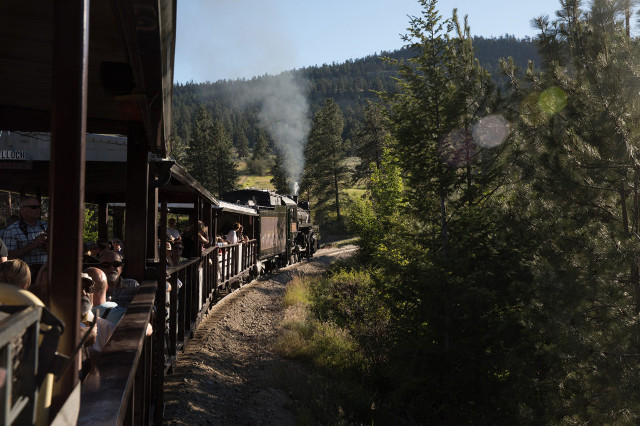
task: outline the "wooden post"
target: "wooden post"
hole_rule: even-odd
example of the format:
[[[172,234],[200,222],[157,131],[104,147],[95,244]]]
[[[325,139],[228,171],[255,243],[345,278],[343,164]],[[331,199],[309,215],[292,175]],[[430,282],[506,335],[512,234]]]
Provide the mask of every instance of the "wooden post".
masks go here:
[[[123,273],[127,278],[131,278],[141,281],[145,279],[147,235],[148,182],[149,171],[148,158],[148,145],[132,130],[128,136],[127,149],[127,180],[125,232],[126,236],[125,269]]]
[[[83,213],[85,170],[87,90],[88,73],[89,15],[89,0],[57,0],[53,5],[52,113],[51,120],[51,152],[49,177],[50,181],[49,263],[48,278],[51,310],[66,326],[59,343],[58,351],[69,356],[79,340],[80,307]],[[79,357],[75,356],[64,375],[56,382],[52,404],[53,415],[57,412],[78,383]]]
[[[158,188],[154,187],[150,187],[148,193],[148,210],[147,223],[148,227],[147,234],[147,252],[149,258],[153,258],[154,262],[158,262]],[[156,178],[158,173],[155,166],[149,166],[149,182],[153,182]]]
[[[113,207],[113,216],[112,214],[113,222],[113,237],[118,238],[122,240],[124,237],[124,213],[125,209],[122,207]]]

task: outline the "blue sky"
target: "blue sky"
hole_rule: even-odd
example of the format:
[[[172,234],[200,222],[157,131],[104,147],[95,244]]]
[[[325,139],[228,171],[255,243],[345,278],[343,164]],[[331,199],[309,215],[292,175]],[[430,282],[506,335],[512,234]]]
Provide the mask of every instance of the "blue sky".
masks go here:
[[[198,82],[253,77],[308,66],[336,63],[402,47],[401,34],[405,34],[409,21],[407,15],[418,16],[423,9],[417,0],[327,0],[321,1],[299,0],[179,0],[174,81],[183,82],[193,81]],[[560,4],[558,0],[439,0],[438,8],[443,17],[449,17],[453,8],[457,8],[461,19],[466,13],[473,34],[489,37],[510,34],[520,37],[536,34],[529,24],[532,18],[546,14],[553,17]]]

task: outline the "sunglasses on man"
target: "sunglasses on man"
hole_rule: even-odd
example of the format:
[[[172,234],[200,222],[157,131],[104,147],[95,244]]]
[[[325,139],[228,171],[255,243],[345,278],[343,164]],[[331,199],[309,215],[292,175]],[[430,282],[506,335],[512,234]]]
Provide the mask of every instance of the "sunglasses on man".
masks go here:
[[[26,208],[33,209],[33,210],[38,209],[42,206],[39,205],[29,205],[25,206],[22,207]]]

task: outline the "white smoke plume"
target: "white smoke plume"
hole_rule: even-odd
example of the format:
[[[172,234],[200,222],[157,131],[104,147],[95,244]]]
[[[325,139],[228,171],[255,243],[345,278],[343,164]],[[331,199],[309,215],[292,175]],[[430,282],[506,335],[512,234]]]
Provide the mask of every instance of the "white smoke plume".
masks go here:
[[[306,95],[306,82],[291,72],[285,72],[276,76],[263,78],[260,85],[254,93],[257,94],[260,105],[259,119],[262,126],[269,134],[274,142],[276,148],[283,161],[283,166],[291,186],[291,192],[296,193],[295,185],[300,181],[304,167],[304,150],[307,140],[310,125],[308,118],[309,105]]]

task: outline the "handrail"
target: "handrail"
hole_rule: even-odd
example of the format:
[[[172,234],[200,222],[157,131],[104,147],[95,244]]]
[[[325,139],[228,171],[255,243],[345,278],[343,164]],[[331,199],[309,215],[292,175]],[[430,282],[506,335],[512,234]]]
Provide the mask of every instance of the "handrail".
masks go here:
[[[138,390],[148,388],[151,381],[150,370],[146,367],[150,364],[151,338],[146,336],[147,326],[151,319],[157,286],[156,282],[145,282],[140,287],[107,343],[95,361],[95,366],[85,379],[82,388],[78,425],[86,425],[149,424],[150,413],[148,405],[150,392],[143,396]]]
[[[143,283],[111,337],[95,362],[95,367],[88,375],[83,383],[80,412],[78,424],[105,425],[136,424],[148,424],[153,421],[151,404],[161,405],[163,401],[162,389],[157,384],[162,382],[164,375],[171,370],[178,358],[178,354],[188,343],[197,327],[219,296],[219,291],[224,288],[230,290],[232,284],[250,276],[257,259],[257,240],[222,246],[211,246],[204,250],[201,256],[188,259],[163,271],[160,263],[153,263],[158,279],[168,276],[167,281],[170,285],[168,297],[156,292],[161,290],[155,281]],[[150,322],[154,308],[158,300],[166,300],[165,306],[156,306],[155,310],[165,318],[157,317],[154,323],[154,346],[150,337],[145,336],[146,325]]]

